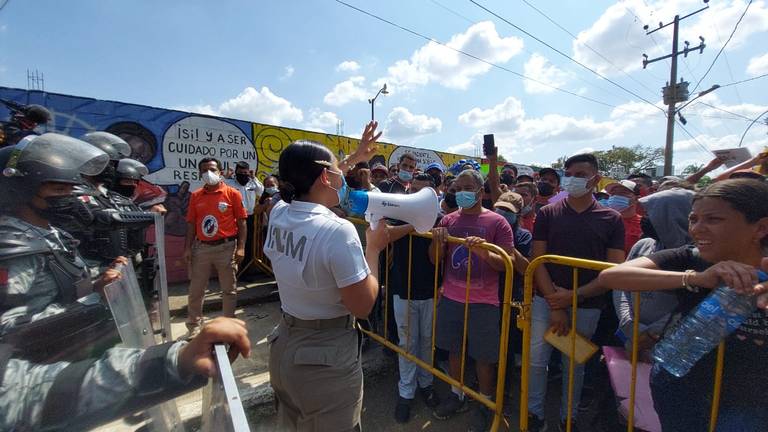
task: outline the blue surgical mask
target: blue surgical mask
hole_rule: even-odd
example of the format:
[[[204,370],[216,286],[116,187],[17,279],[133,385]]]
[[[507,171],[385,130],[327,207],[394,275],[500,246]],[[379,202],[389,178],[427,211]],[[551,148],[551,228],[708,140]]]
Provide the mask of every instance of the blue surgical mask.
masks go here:
[[[631,202],[630,198],[623,196],[618,195],[614,195],[609,197],[607,201],[606,206],[619,212],[623,211],[630,207]]]
[[[509,211],[501,209],[497,209],[496,208],[495,213],[502,215],[513,228],[516,223],[518,218],[518,215]]]
[[[326,170],[329,172],[340,176],[342,181],[342,185],[339,189],[333,188],[333,186],[328,185],[337,192],[339,199],[339,204],[343,203],[346,198],[348,192],[347,188],[348,189],[346,181],[344,176],[342,173],[334,172],[336,171]]]
[[[469,191],[460,191],[456,193],[456,202],[459,207],[464,209],[473,207],[477,202],[477,193]]]
[[[267,187],[269,188],[265,188],[265,192],[269,195],[271,196],[277,193],[278,192],[278,188],[276,187]]]
[[[561,187],[571,196],[577,198],[583,196],[589,192],[586,184],[593,178],[584,178],[578,177],[571,176],[567,177],[563,177],[561,181]]]
[[[412,173],[408,171],[400,170],[398,174],[399,179],[405,182],[409,182],[413,180],[413,175]]]

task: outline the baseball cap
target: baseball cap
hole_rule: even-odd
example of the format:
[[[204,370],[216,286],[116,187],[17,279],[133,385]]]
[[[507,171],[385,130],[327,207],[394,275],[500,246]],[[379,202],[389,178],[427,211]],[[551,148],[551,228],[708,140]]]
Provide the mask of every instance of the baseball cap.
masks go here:
[[[377,163],[371,168],[371,172],[378,171],[382,171],[386,174],[388,174],[389,171],[388,170],[385,166],[379,163]]]
[[[510,211],[514,213],[519,213],[524,205],[522,196],[514,192],[506,192],[501,195],[494,205],[495,208],[501,208]]]
[[[615,194],[617,188],[623,188],[628,190],[634,194],[637,186],[637,184],[630,180],[621,180],[615,183],[611,183],[605,186],[605,191],[609,194]]]
[[[553,168],[545,167],[547,168],[542,168],[539,172],[539,176],[540,178],[544,176],[546,174],[554,174],[560,183],[561,178],[559,173],[554,169]]]
[[[444,167],[441,164],[434,162],[426,166],[426,167],[424,170],[424,172],[426,172],[432,169],[438,169],[441,173],[445,172],[445,171]]]
[[[517,177],[516,179],[518,183],[526,182],[530,182],[533,183],[534,181],[533,177],[529,175],[526,174],[522,174],[518,176]]]

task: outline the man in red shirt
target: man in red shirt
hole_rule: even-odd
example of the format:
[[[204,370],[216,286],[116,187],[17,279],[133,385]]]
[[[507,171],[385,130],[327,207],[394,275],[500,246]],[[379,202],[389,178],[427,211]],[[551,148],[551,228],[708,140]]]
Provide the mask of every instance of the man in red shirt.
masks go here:
[[[621,180],[620,182],[608,184],[605,189],[609,196],[607,207],[611,208],[620,213],[624,225],[625,235],[625,253],[628,254],[632,247],[642,236],[641,221],[642,217],[637,210],[637,194],[639,188],[637,184],[630,180]]]
[[[184,258],[189,267],[190,284],[188,298],[187,337],[194,337],[200,330],[202,322],[202,311],[203,299],[210,275],[211,267],[215,267],[222,293],[224,316],[234,317],[236,302],[236,275],[237,265],[244,259],[247,230],[246,224],[247,212],[243,206],[240,192],[224,183],[220,171],[221,166],[218,160],[211,158],[203,158],[198,165],[200,175],[205,185],[191,193],[187,214],[187,227]]]

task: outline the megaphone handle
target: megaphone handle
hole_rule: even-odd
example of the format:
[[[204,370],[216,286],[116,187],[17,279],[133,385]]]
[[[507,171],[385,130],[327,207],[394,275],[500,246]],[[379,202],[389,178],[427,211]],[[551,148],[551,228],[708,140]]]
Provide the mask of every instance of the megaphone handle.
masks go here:
[[[371,230],[375,230],[377,228],[378,224],[381,219],[381,217],[366,213],[366,219],[369,223],[370,227]]]

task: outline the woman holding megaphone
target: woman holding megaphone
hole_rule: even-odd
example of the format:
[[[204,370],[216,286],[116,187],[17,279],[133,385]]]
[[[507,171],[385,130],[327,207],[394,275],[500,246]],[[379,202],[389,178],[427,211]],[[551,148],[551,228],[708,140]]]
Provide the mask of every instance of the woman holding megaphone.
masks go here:
[[[364,253],[353,224],[336,216],[330,209],[338,205],[347,191],[344,174],[350,166],[369,157],[375,150],[377,123],[371,122],[366,127],[357,150],[342,162],[338,163],[332,152],[321,144],[308,141],[297,141],[288,146],[280,155],[279,162],[281,201],[272,208],[264,250],[271,262],[279,290],[283,319],[268,338],[270,343],[270,378],[278,404],[279,430],[324,431],[359,430],[363,389],[359,331],[354,327],[355,317],[367,318],[378,295],[378,256],[388,242],[385,224],[379,224],[378,229],[366,233],[366,249]]]

